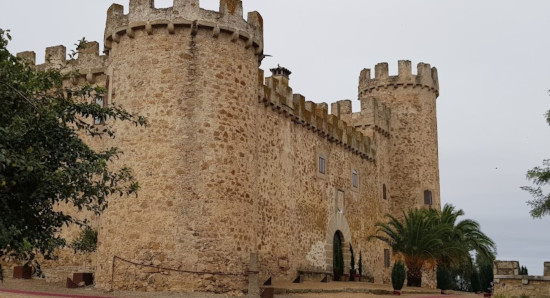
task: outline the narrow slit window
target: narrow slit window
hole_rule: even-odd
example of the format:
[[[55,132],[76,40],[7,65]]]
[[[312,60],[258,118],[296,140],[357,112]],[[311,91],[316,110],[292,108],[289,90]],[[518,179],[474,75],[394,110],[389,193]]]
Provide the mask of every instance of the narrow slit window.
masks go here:
[[[383,184],[383,200],[387,200],[387,188],[385,184]]]
[[[358,174],[356,170],[353,170],[352,175],[352,183],[353,187],[357,188],[358,186]]]
[[[390,250],[388,249],[384,249],[384,264],[385,268],[389,268],[390,266]]]
[[[320,157],[319,155],[319,171],[320,173],[325,174],[326,172],[326,164],[325,157],[321,155]]]
[[[424,193],[424,204],[427,205],[432,205],[433,202],[432,197],[432,192],[429,190],[425,190]]]

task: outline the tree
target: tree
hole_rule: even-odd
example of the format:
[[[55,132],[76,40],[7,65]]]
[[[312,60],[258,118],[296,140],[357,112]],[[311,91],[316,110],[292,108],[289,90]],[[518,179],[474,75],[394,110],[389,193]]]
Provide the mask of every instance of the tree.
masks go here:
[[[477,258],[492,263],[496,253],[496,247],[493,241],[482,232],[478,223],[468,219],[457,221],[460,216],[464,215],[463,210],[457,210],[451,205],[445,205],[441,211],[432,209],[410,209],[407,214],[403,213],[403,220],[399,220],[391,215],[385,215],[389,219],[388,223],[376,223],[377,230],[375,235],[370,237],[378,239],[390,245],[394,253],[402,253],[407,269],[407,286],[421,286],[421,270],[425,263],[436,264],[444,270],[440,270],[441,274],[449,272],[457,272],[459,268],[469,276],[473,266],[472,253],[476,253]],[[442,280],[447,277],[442,276]]]
[[[528,271],[527,267],[523,266],[521,266],[520,269],[520,275],[529,275],[528,272]]]
[[[58,234],[63,225],[73,224],[86,225],[86,221],[79,221],[69,215],[55,209],[56,205],[62,203],[99,214],[107,207],[107,197],[114,195],[126,195],[137,192],[139,186],[128,167],[113,168],[113,161],[123,153],[115,147],[104,150],[93,149],[83,141],[81,137],[115,137],[111,124],[116,120],[130,121],[136,125],[146,125],[146,119],[128,112],[118,106],[100,107],[95,100],[105,92],[104,88],[87,85],[76,88],[63,87],[64,76],[57,70],[39,71],[9,53],[7,46],[10,39],[9,31],[0,30],[0,141],[0,256],[30,260],[36,252],[48,256],[56,248],[66,243]],[[77,46],[77,51],[87,44],[82,42]],[[102,124],[96,125],[94,119],[100,120]]]
[[[486,262],[486,260],[480,260],[478,263],[479,273],[479,277],[481,289],[481,291],[489,293],[492,293],[493,288],[492,284],[494,279],[493,267],[493,263]]]
[[[375,224],[377,230],[375,235],[369,237],[370,239],[375,238],[388,244],[392,249],[394,254],[402,254],[404,258],[404,262],[407,269],[407,286],[421,287],[422,269],[425,263],[430,263],[435,266],[437,259],[445,248],[444,237],[447,232],[448,226],[434,224],[434,219],[425,209],[410,209],[407,213],[403,212],[403,219],[402,221],[389,214],[385,215],[389,221],[386,223],[379,222]]]
[[[430,216],[432,216],[435,224],[440,225],[444,225],[448,227],[448,232],[444,240],[446,247],[439,259],[437,263],[450,269],[454,265],[459,267],[472,266],[473,264],[472,253],[475,253],[476,257],[491,263],[494,261],[496,253],[496,245],[487,235],[482,232],[478,222],[468,219],[458,221],[459,217],[465,214],[463,210],[456,210],[453,205],[447,204],[440,211],[434,210],[430,210]]]
[[[550,215],[550,194],[545,194],[542,187],[546,185],[550,182],[550,160],[544,160],[542,167],[536,167],[532,169],[527,172],[527,179],[533,182],[534,186],[524,186],[520,189],[527,191],[534,199],[527,202],[532,207],[530,213],[533,218],[541,218],[544,216]]]
[[[545,194],[542,187],[550,183],[550,160],[544,160],[541,167],[536,167],[528,171],[526,176],[528,180],[533,182],[534,186],[527,186],[521,187],[521,189],[527,191],[534,199],[527,202],[532,208],[530,213],[533,218],[541,218],[544,216],[550,215],[550,193]],[[547,124],[550,124],[550,109],[545,115]]]

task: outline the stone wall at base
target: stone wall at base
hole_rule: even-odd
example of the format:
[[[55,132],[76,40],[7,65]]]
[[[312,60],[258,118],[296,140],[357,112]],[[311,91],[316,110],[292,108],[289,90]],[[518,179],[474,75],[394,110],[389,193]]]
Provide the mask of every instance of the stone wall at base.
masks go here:
[[[550,262],[544,262],[544,276],[520,275],[519,274],[520,265],[518,261],[494,261],[494,296],[500,295],[500,297],[520,297],[524,295],[528,297],[545,298],[550,298]]]

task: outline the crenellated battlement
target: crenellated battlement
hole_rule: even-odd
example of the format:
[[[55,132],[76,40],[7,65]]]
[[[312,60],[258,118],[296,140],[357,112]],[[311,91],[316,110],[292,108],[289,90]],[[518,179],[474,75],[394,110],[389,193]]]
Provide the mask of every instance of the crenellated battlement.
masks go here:
[[[105,39],[105,50],[109,52],[113,42],[119,42],[121,36],[126,35],[133,39],[136,30],[144,30],[149,34],[153,34],[155,27],[165,27],[170,34],[175,34],[176,27],[185,27],[190,29],[193,36],[200,29],[210,30],[213,37],[217,37],[221,34],[230,34],[233,41],[242,40],[246,43],[246,47],[254,47],[258,55],[263,52],[263,20],[259,12],[249,12],[246,22],[243,17],[242,0],[220,0],[220,8],[218,12],[200,8],[199,0],[174,0],[173,7],[157,9],[154,5],[154,0],[130,0],[129,13],[125,15],[123,6],[114,3],[108,10],[104,39]]]
[[[31,51],[17,53],[17,57],[18,57],[41,70],[53,69],[57,69],[64,73],[74,72],[77,71],[82,76],[84,76],[89,83],[95,83],[95,79],[96,77],[105,73],[108,56],[99,54],[99,43],[94,41],[95,42],[89,42],[80,49],[76,58],[74,59],[67,60],[67,51],[65,46],[60,45],[46,48],[45,53],[45,63],[36,66],[36,56],[35,52]]]
[[[419,63],[417,66],[417,73],[416,75],[412,73],[412,66],[410,61],[400,60],[398,63],[398,76],[390,76],[389,73],[388,63],[380,63],[375,66],[374,78],[371,77],[371,69],[362,69],[359,80],[359,96],[362,97],[370,91],[370,90],[382,88],[396,88],[400,87],[409,88],[427,88],[434,91],[437,97],[439,94],[439,83],[437,69],[425,63]]]
[[[374,161],[376,156],[376,150],[374,144],[369,137],[364,135],[354,127],[349,125],[339,117],[333,114],[328,114],[328,104],[324,103],[315,103],[311,101],[306,101],[305,97],[299,94],[294,94],[288,84],[288,78],[281,75],[274,75],[265,79],[265,83],[260,93],[260,102],[285,115],[295,123],[302,125],[332,142],[338,143],[355,154],[359,155],[363,158]]]
[[[353,112],[351,100],[343,100],[337,101],[331,104],[331,113],[357,128],[366,129],[370,128],[386,137],[390,136],[391,109],[384,103],[374,98],[370,97],[362,100],[361,108],[361,112]]]

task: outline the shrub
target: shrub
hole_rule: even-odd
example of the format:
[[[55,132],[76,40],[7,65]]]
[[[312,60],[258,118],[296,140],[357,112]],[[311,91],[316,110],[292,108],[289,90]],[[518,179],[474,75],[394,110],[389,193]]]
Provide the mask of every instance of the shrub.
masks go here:
[[[473,271],[470,276],[471,284],[471,288],[472,292],[478,293],[476,292],[481,292],[482,290],[480,282],[480,278],[477,268],[473,268]]]
[[[76,251],[80,251],[86,253],[90,253],[95,251],[97,247],[98,235],[98,231],[93,229],[89,227],[84,227],[86,228],[82,229],[78,237],[72,242],[70,246]]]
[[[481,290],[485,292],[490,293],[492,292],[492,287],[491,283],[493,282],[494,275],[493,277],[493,267],[491,263],[483,263],[485,264],[480,264],[479,269],[480,282],[481,286]]]
[[[351,257],[350,260],[350,274],[349,281],[353,281],[355,280],[355,276],[354,276],[356,272],[355,267],[355,257],[353,249],[351,243],[349,245]]]
[[[360,250],[360,253],[358,263],[358,271],[360,278],[363,274],[362,257],[362,253]]]
[[[394,265],[392,269],[391,279],[394,290],[401,290],[403,287],[406,276],[405,268],[404,264],[400,261],[397,261]]]
[[[520,271],[520,275],[528,275],[528,271],[527,267],[523,266],[521,266]]]
[[[451,276],[451,272],[446,268],[443,266],[437,266],[436,276],[437,280],[437,287],[441,290],[447,290],[451,288],[452,280]]]

